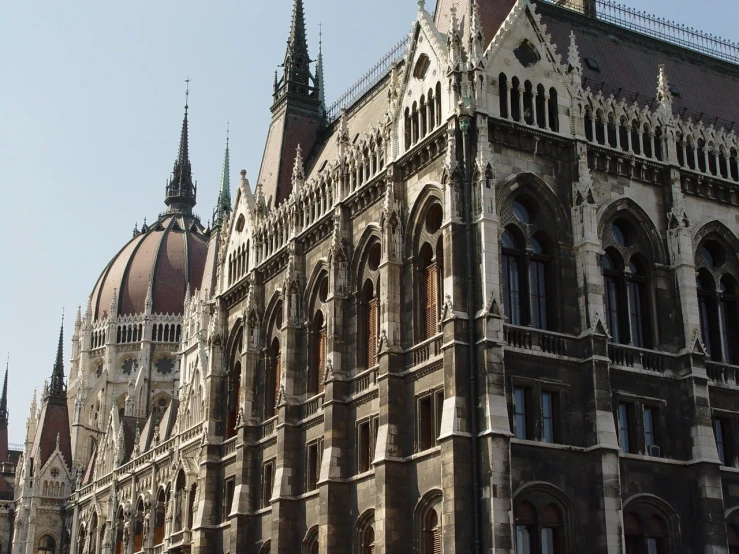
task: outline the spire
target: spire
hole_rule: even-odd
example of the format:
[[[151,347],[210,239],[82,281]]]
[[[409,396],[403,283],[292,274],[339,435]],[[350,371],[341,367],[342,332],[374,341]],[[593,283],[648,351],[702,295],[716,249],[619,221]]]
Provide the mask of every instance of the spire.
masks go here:
[[[187,80],[185,111],[182,126],[178,154],[174,164],[172,176],[167,184],[166,190],[165,203],[169,208],[170,212],[190,213],[196,202],[196,186],[193,180],[189,152],[188,110],[189,88],[189,76]]]
[[[59,336],[56,360],[53,370],[50,382],[48,386],[48,395],[53,396],[66,396],[66,389],[64,381],[63,352],[64,315],[62,313],[62,319]]]
[[[311,73],[310,66],[311,60],[309,55],[306,34],[303,0],[294,0],[291,25],[283,67],[283,77],[275,82],[273,112],[290,96],[297,99],[309,100],[313,107],[318,107],[319,97],[318,90],[321,84],[319,80]]]
[[[6,368],[3,387],[2,391],[2,395],[0,398],[0,423],[3,422],[7,425],[8,416],[7,399],[8,374],[9,366],[9,354],[6,363]]]
[[[319,50],[316,69],[316,85],[318,88],[318,96],[320,104],[321,115],[325,117],[326,112],[325,99],[324,74],[322,48],[322,24],[319,24]]]
[[[224,156],[221,184],[216,207],[213,219],[213,223],[214,227],[219,226],[223,220],[226,214],[230,214],[231,210],[230,175],[229,135],[230,128],[227,123],[226,146]]]

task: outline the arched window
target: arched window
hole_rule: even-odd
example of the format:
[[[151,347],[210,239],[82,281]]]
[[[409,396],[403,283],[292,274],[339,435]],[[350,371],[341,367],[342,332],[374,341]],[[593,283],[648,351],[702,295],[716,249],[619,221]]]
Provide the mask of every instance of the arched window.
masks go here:
[[[327,332],[326,325],[322,310],[317,310],[313,321],[311,333],[312,344],[311,351],[312,360],[311,367],[311,382],[309,388],[309,392],[314,393],[319,393],[323,392],[324,388],[326,357],[326,348]]]
[[[439,267],[437,263],[437,259],[430,245],[426,243],[421,250],[419,258],[419,263],[421,275],[420,280],[421,290],[419,295],[421,303],[421,321],[420,328],[421,334],[419,338],[425,340],[433,336],[437,333],[438,325],[438,295]]]
[[[624,151],[628,152],[630,150],[629,141],[629,136],[628,123],[625,117],[623,115],[620,119],[619,128],[619,140],[620,148]]]
[[[424,533],[424,554],[441,554],[442,550],[442,532],[440,518],[436,508],[430,508],[426,515],[423,533]]]
[[[513,77],[511,81],[512,87],[511,86],[510,96],[511,100],[510,101],[511,115],[513,120],[517,121],[521,121],[521,112],[522,102],[520,86],[520,82],[517,77]]]
[[[566,532],[565,516],[567,512],[566,503],[553,494],[539,486],[535,486],[514,498],[515,554],[562,554],[569,551],[568,546],[569,538]]]
[[[143,524],[144,510],[143,500],[140,499],[137,505],[134,520],[133,530],[134,532],[134,552],[138,552],[143,550],[144,536]]]
[[[361,549],[362,554],[375,554],[375,535],[373,526],[369,525],[365,530],[362,536]]]
[[[534,96],[531,82],[527,80],[524,85],[524,94],[523,98],[524,112],[524,121],[529,125],[534,125]]]
[[[551,320],[548,298],[548,269],[551,258],[548,239],[542,231],[533,232],[531,238],[527,241],[521,227],[534,231],[536,227],[536,205],[529,197],[517,197],[512,204],[513,218],[518,222],[507,225],[501,238],[502,254],[502,281],[504,309],[508,319],[508,323],[514,325],[531,325],[540,329],[549,329]]]
[[[164,531],[166,504],[165,494],[164,489],[160,489],[157,499],[155,510],[154,535],[154,544],[157,545],[162,544],[164,539]]]
[[[618,146],[618,132],[617,128],[614,114],[612,112],[608,114],[607,133],[608,139],[608,143],[610,147],[615,148]]]
[[[536,104],[536,124],[541,128],[546,128],[546,118],[547,114],[546,105],[546,94],[543,85],[539,84],[537,87],[537,92],[535,100]]]
[[[665,522],[663,518],[658,515],[653,515],[644,521],[637,512],[631,511],[624,516],[624,531],[626,546],[625,554],[667,554],[668,541]]]
[[[595,134],[596,140],[598,144],[604,145],[606,141],[606,124],[605,117],[602,110],[598,109],[596,112],[595,124],[596,130]]]
[[[737,160],[738,155],[737,154],[737,149],[733,147],[730,151],[730,156],[729,165],[731,178],[735,181],[739,181],[739,164]]]
[[[280,388],[281,378],[281,358],[280,341],[276,336],[272,342],[269,353],[268,368],[265,385],[265,418],[270,418],[276,414]]]
[[[411,123],[410,110],[406,107],[404,114],[404,127],[405,133],[404,131],[405,146],[406,150],[410,148],[411,144]]]
[[[705,140],[702,138],[698,139],[697,159],[698,167],[701,172],[706,173],[707,169],[706,162],[706,149]]]
[[[594,120],[592,114],[592,110],[589,106],[585,108],[585,127],[586,139],[592,143],[594,139],[593,132],[593,126]]]
[[[123,554],[123,538],[124,520],[124,516],[123,507],[119,508],[116,520],[115,533],[115,554]]]
[[[442,108],[441,99],[441,85],[438,81],[436,85],[436,90],[435,99],[436,105],[435,109],[436,115],[436,124],[437,126],[441,124],[441,118],[442,114],[441,112]]]
[[[602,267],[604,283],[605,318],[613,342],[632,345],[643,348],[651,347],[648,303],[648,263],[639,251],[634,239],[635,233],[628,222],[619,218],[611,224],[610,231],[604,239],[606,252],[602,259]]]
[[[187,528],[192,529],[194,525],[194,517],[197,506],[195,503],[195,500],[197,496],[197,484],[193,483],[190,489],[188,497],[187,522]]]
[[[319,550],[319,543],[318,530],[317,525],[309,530],[303,542],[303,550],[302,548],[304,554],[318,554]]]
[[[726,254],[727,250],[717,237],[709,237],[702,241],[697,250],[696,263],[698,270],[696,283],[698,295],[701,336],[709,357],[715,360],[733,364],[739,364],[739,349],[737,343],[739,339],[739,289],[735,275],[737,273],[731,257]]]
[[[641,153],[641,139],[639,129],[639,124],[636,120],[632,120],[631,127],[631,142],[632,152],[638,155],[642,154]]]
[[[39,540],[38,545],[37,554],[56,554],[56,542],[54,538],[48,535],[45,535]]]

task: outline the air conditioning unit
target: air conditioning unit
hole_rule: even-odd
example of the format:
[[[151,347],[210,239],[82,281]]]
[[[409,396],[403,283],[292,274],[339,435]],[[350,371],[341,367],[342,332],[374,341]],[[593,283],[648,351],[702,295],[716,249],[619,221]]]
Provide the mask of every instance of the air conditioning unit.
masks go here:
[[[652,445],[647,447],[647,454],[652,457],[661,457],[661,450],[659,446],[656,445]]]

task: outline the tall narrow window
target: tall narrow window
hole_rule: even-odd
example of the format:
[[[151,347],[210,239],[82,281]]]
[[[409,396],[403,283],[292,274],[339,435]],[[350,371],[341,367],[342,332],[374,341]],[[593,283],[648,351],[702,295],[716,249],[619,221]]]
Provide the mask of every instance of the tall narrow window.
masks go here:
[[[513,325],[522,325],[521,278],[522,252],[520,242],[511,230],[506,229],[502,236],[502,240],[503,254],[502,252],[504,306],[505,312],[508,318],[508,322]]]
[[[739,338],[739,309],[737,284],[732,275],[725,274],[722,278],[720,284],[719,307],[719,314],[721,327],[723,356],[723,361],[727,363],[736,364],[739,360],[737,353]]]
[[[717,325],[714,323],[716,315],[714,295],[715,286],[712,278],[707,271],[699,271],[696,283],[697,287],[699,307],[699,314],[701,330],[701,337],[709,357],[720,350],[714,347],[719,339],[715,331]]]
[[[442,537],[439,519],[436,509],[431,508],[426,515],[424,533],[425,537],[424,554],[441,554],[442,550],[442,545],[441,541]]]
[[[372,282],[368,280],[365,285],[363,295],[365,310],[365,327],[366,349],[365,368],[374,367],[377,363],[378,314],[378,300]]]
[[[500,114],[502,118],[509,118],[509,112],[508,105],[509,101],[508,90],[507,77],[504,73],[500,73],[498,81],[499,85],[499,100]]]
[[[546,274],[546,270],[549,257],[547,256],[540,238],[536,237],[531,239],[531,245],[532,255],[529,264],[529,276],[531,307],[531,325],[536,328],[543,329],[548,329],[547,291],[546,283],[547,281]]]
[[[516,438],[522,439],[526,439],[530,438],[529,429],[528,430],[529,423],[527,413],[529,391],[522,387],[514,387],[514,434]]]
[[[363,473],[369,471],[370,467],[371,455],[370,451],[371,447],[371,429],[370,420],[365,420],[357,425],[357,473]]]
[[[236,430],[239,406],[241,367],[240,361],[236,363],[228,374],[227,381],[228,392],[227,399],[228,412],[227,417],[227,428],[226,439],[230,438],[236,435]]]
[[[311,350],[312,362],[311,380],[309,388],[309,393],[321,393],[324,389],[324,375],[326,360],[326,328],[323,314],[321,310],[318,310],[314,318],[312,329],[312,346]]]
[[[618,405],[618,428],[620,445],[622,452],[627,453],[631,452],[630,421],[630,409],[628,405],[623,403]]]
[[[550,392],[542,392],[542,440],[545,442],[552,443],[556,442],[555,431],[555,415],[556,397],[554,393]]]
[[[552,87],[549,92],[549,111],[548,116],[549,126],[552,131],[557,132],[559,131],[559,114],[558,97],[556,89]]]
[[[719,459],[722,465],[727,465],[726,462],[725,441],[724,436],[724,428],[723,421],[717,418],[714,422],[714,431],[717,450]]]
[[[418,451],[423,451],[433,447],[435,442],[434,429],[434,423],[433,400],[432,396],[426,395],[417,401],[418,440]]]
[[[421,295],[422,307],[422,339],[424,340],[434,336],[437,331],[437,322],[438,318],[437,305],[437,289],[438,273],[436,261],[433,257],[433,252],[429,244],[425,244],[420,256],[422,265],[422,290]]]
[[[307,493],[316,489],[320,472],[320,463],[321,453],[319,448],[320,444],[319,442],[313,442],[307,446],[306,453],[306,464],[305,489]]]
[[[227,522],[231,507],[233,502],[235,486],[235,478],[228,478],[223,483],[222,495],[221,512],[221,522]]]
[[[274,461],[270,461],[263,464],[262,471],[262,482],[261,507],[264,508],[269,506],[271,502],[274,479]]]
[[[271,366],[268,371],[265,386],[265,418],[269,418],[276,414],[278,405],[281,380],[281,357],[280,344],[279,339],[275,337],[272,342],[270,350],[270,356],[268,362]]]
[[[606,318],[610,333],[614,342],[621,343],[622,339],[621,308],[623,301],[623,294],[619,268],[613,256],[607,253],[603,257],[602,262],[604,281],[604,295]]]
[[[629,273],[627,282],[629,306],[629,310],[631,341],[636,347],[646,347],[649,345],[647,332],[647,321],[646,286],[646,275],[641,262],[634,257],[629,265]]]
[[[655,431],[655,425],[656,409],[651,407],[644,407],[643,414],[644,436],[647,453],[650,453],[650,449],[656,446]]]
[[[515,547],[516,554],[534,554],[534,550],[537,518],[536,510],[532,504],[527,501],[519,503],[516,508],[514,514],[516,528]]]

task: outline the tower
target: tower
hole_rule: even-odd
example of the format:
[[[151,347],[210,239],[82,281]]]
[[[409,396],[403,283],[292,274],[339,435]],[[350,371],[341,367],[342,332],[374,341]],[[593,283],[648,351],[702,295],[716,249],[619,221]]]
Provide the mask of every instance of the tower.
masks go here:
[[[305,152],[310,153],[323,123],[323,111],[321,91],[322,83],[317,76],[311,72],[305,25],[303,4],[302,0],[295,0],[289,37],[281,77],[275,76],[271,123],[258,180],[258,185],[262,185],[267,202],[272,206],[277,205],[289,196],[291,189],[292,167],[298,145],[302,146]]]

